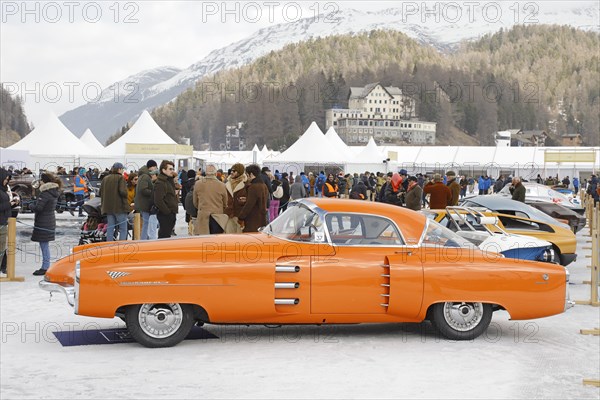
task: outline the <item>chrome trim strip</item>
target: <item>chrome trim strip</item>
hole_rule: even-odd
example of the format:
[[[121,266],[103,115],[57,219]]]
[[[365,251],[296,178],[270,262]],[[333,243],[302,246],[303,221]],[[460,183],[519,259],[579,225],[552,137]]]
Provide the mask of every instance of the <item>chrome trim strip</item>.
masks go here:
[[[275,269],[275,273],[276,272],[295,273],[300,272],[300,266],[290,266],[276,265]]]
[[[50,282],[45,280],[41,280],[39,284],[40,289],[47,291],[51,293],[61,293],[65,295],[69,305],[74,306],[75,304],[75,290],[74,286],[65,284],[66,285],[62,285],[57,283]]]
[[[80,260],[78,260],[75,264],[74,290],[74,313],[78,315],[79,303],[80,280]]]
[[[380,306],[387,307],[389,307],[389,304],[387,304],[381,303]]]
[[[277,289],[296,289],[300,287],[300,283],[298,282],[277,282],[274,285],[276,290]]]
[[[297,298],[290,299],[288,298],[285,299],[281,298],[277,298],[274,300],[274,304],[277,305],[295,305],[299,304],[299,299]]]

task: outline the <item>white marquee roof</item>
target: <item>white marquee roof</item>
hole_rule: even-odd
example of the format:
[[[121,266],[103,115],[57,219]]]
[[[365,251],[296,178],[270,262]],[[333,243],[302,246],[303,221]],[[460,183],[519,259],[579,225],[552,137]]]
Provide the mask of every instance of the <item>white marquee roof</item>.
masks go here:
[[[371,136],[368,143],[356,157],[355,160],[356,163],[382,163],[383,159],[387,158],[387,152],[385,157],[383,151],[377,145],[374,140],[372,136]]]
[[[51,114],[46,120],[18,142],[7,148],[13,150],[27,150],[32,155],[51,155],[70,156],[90,155],[94,153],[74,135],[59,119],[55,114]]]
[[[336,149],[324,135],[315,122],[312,122],[310,126],[298,140],[285,151],[271,161],[276,162],[299,162],[307,164],[310,163],[333,163],[344,164],[348,162],[347,158]]]
[[[126,151],[126,144],[177,144],[174,140],[165,133],[156,123],[147,111],[145,110],[134,124],[125,134],[105,148],[104,154],[111,155],[124,155]]]
[[[325,136],[334,148],[335,147],[346,159],[350,160],[354,159],[355,154],[354,153],[339,136],[335,130],[332,125],[326,132]]]
[[[88,128],[80,138],[79,140],[85,145],[94,153],[99,153],[97,154],[103,153],[104,147],[98,140],[89,128]]]

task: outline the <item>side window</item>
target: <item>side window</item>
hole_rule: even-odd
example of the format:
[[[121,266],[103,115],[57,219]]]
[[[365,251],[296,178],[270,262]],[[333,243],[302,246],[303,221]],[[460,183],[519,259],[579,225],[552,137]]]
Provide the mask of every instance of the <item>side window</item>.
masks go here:
[[[532,221],[523,220],[506,217],[500,217],[500,220],[504,226],[508,230],[541,230],[538,224]]]
[[[334,214],[327,214],[325,218],[332,242],[338,245],[373,245],[394,246],[404,244],[396,227],[390,220],[383,218],[369,215],[333,213]]]

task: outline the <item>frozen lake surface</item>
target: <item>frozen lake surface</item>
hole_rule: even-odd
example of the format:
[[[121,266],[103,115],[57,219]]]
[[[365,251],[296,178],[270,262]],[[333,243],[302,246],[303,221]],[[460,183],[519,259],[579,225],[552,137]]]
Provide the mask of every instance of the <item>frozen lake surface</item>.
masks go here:
[[[464,399],[600,399],[600,388],[582,385],[583,378],[600,379],[600,336],[580,335],[579,330],[600,327],[600,308],[578,305],[563,314],[548,318],[529,321],[510,321],[506,312],[496,312],[487,333],[473,341],[455,342],[438,337],[429,324],[392,324],[272,327],[256,326],[204,326],[220,338],[208,340],[187,340],[171,349],[147,349],[136,343],[63,347],[51,332],[87,329],[123,327],[121,319],[99,319],[76,316],[64,297],[55,295],[50,303],[48,293],[37,288],[40,278],[30,275],[40,264],[37,244],[30,242],[32,215],[19,217],[18,234],[17,275],[25,277],[25,283],[0,283],[0,319],[1,325],[0,362],[0,398],[167,398],[441,398]],[[589,299],[590,287],[581,282],[590,279],[589,260],[585,230],[578,233],[578,260],[570,266],[572,299]],[[66,255],[70,246],[76,244],[82,219],[63,214],[58,216],[58,239],[51,251],[55,257],[59,251]],[[184,214],[180,211],[176,231],[179,236],[187,236]]]

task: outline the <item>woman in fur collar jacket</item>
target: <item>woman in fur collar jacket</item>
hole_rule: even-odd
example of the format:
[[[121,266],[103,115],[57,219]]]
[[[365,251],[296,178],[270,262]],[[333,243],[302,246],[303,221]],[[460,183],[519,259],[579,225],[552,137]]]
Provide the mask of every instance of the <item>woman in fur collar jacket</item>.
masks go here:
[[[57,179],[50,173],[45,172],[41,176],[42,183],[39,188],[40,192],[36,202],[29,207],[35,213],[34,222],[34,227],[31,240],[39,243],[42,254],[42,265],[40,269],[35,271],[32,275],[40,276],[45,274],[50,265],[50,249],[49,242],[55,240],[56,221],[55,216],[55,210],[60,193],[61,185],[61,181]]]

